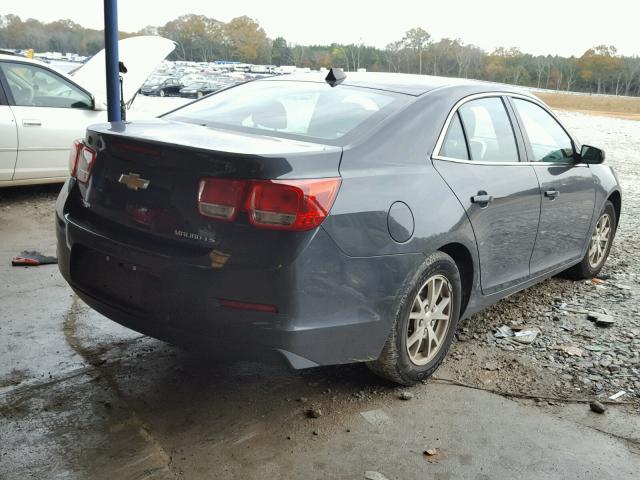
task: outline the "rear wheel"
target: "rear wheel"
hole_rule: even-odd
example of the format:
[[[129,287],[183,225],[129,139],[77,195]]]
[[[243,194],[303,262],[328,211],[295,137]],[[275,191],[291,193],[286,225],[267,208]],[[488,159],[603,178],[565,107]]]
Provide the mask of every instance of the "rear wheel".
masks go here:
[[[372,371],[397,383],[405,385],[415,384],[431,375],[442,362],[450,346],[458,321],[460,312],[461,284],[459,272],[452,258],[441,252],[436,252],[426,259],[412,283],[403,294],[401,304],[390,334],[380,356],[376,361],[367,363]]]
[[[567,270],[563,273],[568,277],[576,279],[586,279],[596,277],[606,262],[613,242],[617,226],[616,222],[617,218],[614,206],[610,201],[607,201],[597,221],[590,238],[589,246],[586,253],[581,262]]]

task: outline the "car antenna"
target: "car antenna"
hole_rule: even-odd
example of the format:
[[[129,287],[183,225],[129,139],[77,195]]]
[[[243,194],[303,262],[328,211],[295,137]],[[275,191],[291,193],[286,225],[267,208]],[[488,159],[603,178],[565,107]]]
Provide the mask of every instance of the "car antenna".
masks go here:
[[[120,84],[120,97],[121,119],[123,122],[126,121],[126,104],[123,95],[123,74],[126,74],[128,70],[122,61],[119,61],[119,72],[121,75],[119,76]]]
[[[332,67],[326,77],[325,80],[331,87],[335,87],[341,83],[346,79],[346,75],[341,68]]]

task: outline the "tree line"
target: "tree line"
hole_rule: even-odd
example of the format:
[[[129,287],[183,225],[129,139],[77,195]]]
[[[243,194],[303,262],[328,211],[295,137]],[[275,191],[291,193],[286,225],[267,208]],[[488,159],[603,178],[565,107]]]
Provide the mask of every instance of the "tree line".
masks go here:
[[[201,61],[230,60],[260,64],[291,65],[313,68],[337,66],[352,72],[362,67],[370,71],[402,72],[479,79],[539,88],[607,94],[640,96],[640,57],[620,56],[615,47],[610,45],[593,46],[579,57],[564,57],[556,55],[531,55],[514,48],[498,48],[490,52],[458,39],[445,38],[435,41],[427,31],[419,27],[411,29],[400,39],[381,49],[363,44],[292,45],[282,36],[270,40],[258,22],[244,15],[225,23],[209,17],[191,14],[179,17],[159,27],[149,26],[137,32],[121,32],[120,37],[144,34],[160,35],[174,40],[177,46],[170,58],[174,60]],[[33,19],[22,20],[17,15],[0,15],[0,48],[32,48],[38,51],[71,52],[90,56],[104,47],[102,31],[85,28],[69,19],[46,23]]]

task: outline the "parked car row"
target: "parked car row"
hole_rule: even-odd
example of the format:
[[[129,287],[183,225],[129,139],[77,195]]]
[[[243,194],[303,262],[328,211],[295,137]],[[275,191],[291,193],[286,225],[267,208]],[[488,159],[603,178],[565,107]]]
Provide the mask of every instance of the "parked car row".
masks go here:
[[[199,98],[229,86],[248,81],[285,72],[275,71],[265,66],[260,66],[232,63],[182,62],[163,61],[156,69],[140,90],[141,94],[151,96],[179,96],[187,98]]]
[[[210,79],[205,78],[187,82],[173,77],[151,77],[143,86],[140,91],[143,95],[164,97],[169,96],[178,96],[188,98],[200,98],[208,94],[212,93],[228,86],[234,85],[247,80],[243,79],[224,78]]]

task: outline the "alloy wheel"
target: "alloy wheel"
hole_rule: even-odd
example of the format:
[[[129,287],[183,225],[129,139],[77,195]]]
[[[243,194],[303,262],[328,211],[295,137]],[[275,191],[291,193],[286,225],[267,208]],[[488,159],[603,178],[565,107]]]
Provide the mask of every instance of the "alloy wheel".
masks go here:
[[[611,216],[607,213],[603,213],[597,222],[596,227],[592,235],[588,255],[590,267],[595,269],[599,266],[606,254],[611,235]]]
[[[406,348],[411,362],[417,365],[424,365],[430,362],[438,353],[445,341],[451,319],[453,300],[453,291],[450,283],[446,277],[438,274],[428,278],[416,295],[409,318],[406,341]]]

